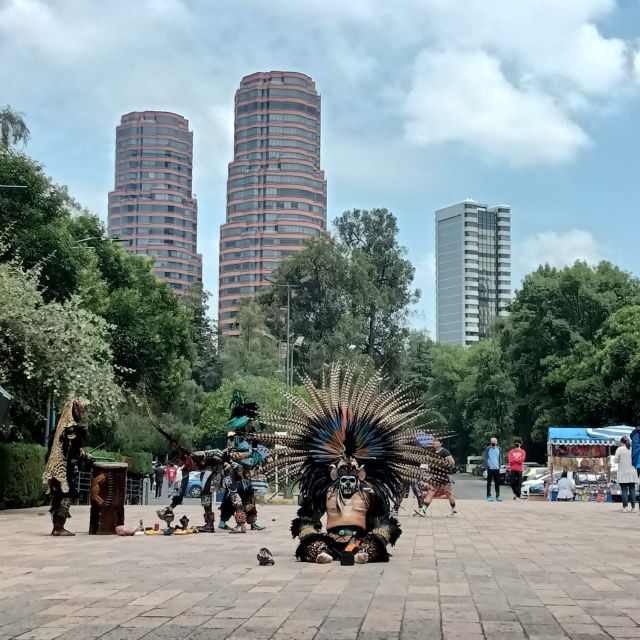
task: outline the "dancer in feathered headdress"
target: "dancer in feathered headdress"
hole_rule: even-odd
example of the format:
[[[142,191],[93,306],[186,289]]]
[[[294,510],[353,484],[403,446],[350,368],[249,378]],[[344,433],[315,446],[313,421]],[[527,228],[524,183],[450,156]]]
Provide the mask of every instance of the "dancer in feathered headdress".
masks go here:
[[[368,375],[360,370],[335,365],[320,389],[307,377],[302,380],[310,396],[310,404],[298,397],[289,396],[293,406],[288,413],[261,416],[262,422],[287,432],[287,436],[279,437],[274,434],[261,434],[264,443],[285,445],[277,453],[277,460],[266,467],[266,474],[287,467],[289,474],[300,479],[301,506],[291,526],[292,534],[300,540],[295,556],[304,561],[326,563],[339,559],[346,563],[357,562],[388,561],[387,544],[394,545],[401,532],[397,519],[389,515],[392,503],[404,481],[427,479],[420,464],[428,463],[432,471],[443,466],[442,458],[418,446],[414,436],[429,425],[417,424],[424,410],[416,405],[407,388],[381,392],[382,376],[378,373]],[[321,516],[327,512],[326,531],[322,531]]]

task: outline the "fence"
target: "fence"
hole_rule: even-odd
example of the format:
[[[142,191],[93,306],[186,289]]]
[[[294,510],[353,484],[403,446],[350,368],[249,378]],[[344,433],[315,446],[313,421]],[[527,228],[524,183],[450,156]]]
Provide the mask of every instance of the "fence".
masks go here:
[[[127,489],[126,504],[135,505],[147,505],[149,496],[149,482],[148,478],[143,478],[127,477]],[[76,477],[79,497],[76,500],[76,504],[90,504],[91,488],[91,472],[79,472]]]

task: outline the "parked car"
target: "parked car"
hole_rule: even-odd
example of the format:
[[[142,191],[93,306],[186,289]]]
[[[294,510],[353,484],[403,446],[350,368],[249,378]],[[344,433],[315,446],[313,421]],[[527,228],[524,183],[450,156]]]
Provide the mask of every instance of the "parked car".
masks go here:
[[[503,485],[505,483],[505,479],[507,471],[507,466],[503,464],[503,465],[500,466],[500,481]],[[482,473],[482,477],[486,480],[488,475],[486,466],[484,469]]]
[[[619,484],[617,481],[617,472],[611,472],[611,479],[610,490],[611,492],[612,500],[617,502],[621,500],[621,489]],[[636,479],[636,494],[639,495],[640,493],[640,484]]]
[[[189,479],[186,492],[186,496],[192,498],[198,498],[201,496],[204,484],[210,472],[208,471],[204,472],[196,471],[192,471],[189,475]]]
[[[550,476],[548,472],[537,478],[524,481],[521,488],[522,497],[527,498],[529,494],[542,495],[544,491],[544,482],[549,480]],[[558,479],[562,476],[561,470],[553,473],[553,483],[557,483]]]
[[[465,469],[466,473],[471,473],[476,475],[476,470],[478,467],[483,465],[483,456],[468,456],[466,465]]]

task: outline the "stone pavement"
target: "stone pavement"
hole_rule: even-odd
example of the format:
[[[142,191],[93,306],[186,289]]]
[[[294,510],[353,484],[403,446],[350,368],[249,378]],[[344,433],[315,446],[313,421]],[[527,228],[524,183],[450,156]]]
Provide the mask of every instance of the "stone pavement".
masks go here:
[[[553,639],[640,638],[640,564],[634,563],[640,526],[638,514],[621,514],[619,505],[588,503],[568,504],[506,501],[501,504],[462,500],[458,517],[447,517],[443,501],[435,501],[431,518],[400,517],[404,531],[390,563],[349,567],[312,565],[296,562],[288,529],[294,506],[261,506],[261,520],[269,529],[236,537],[224,532],[180,537],[96,537],[83,534],[67,539],[49,538],[50,522],[44,508],[0,513],[0,639],[133,640],[144,638],[319,640],[455,639]],[[127,507],[127,522],[135,525],[142,516],[148,526],[156,519],[152,507]],[[70,527],[78,532],[88,528],[88,507],[74,507]],[[255,555],[265,545],[276,557],[275,567],[259,567]],[[190,505],[183,509],[194,522],[200,522],[200,507]]]

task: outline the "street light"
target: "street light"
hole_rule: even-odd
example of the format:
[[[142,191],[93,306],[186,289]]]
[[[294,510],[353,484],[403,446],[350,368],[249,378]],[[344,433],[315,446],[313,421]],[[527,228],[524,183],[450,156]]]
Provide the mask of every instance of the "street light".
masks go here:
[[[306,275],[299,279],[298,284],[280,284],[275,281],[272,276],[267,275],[263,278],[270,282],[273,286],[287,288],[287,302],[286,351],[286,359],[285,374],[287,391],[291,394],[293,385],[293,352],[290,341],[291,336],[290,329],[291,295],[291,291],[309,282],[313,279],[310,275]]]
[[[30,187],[27,185],[0,185],[0,188],[15,189],[27,189]]]

